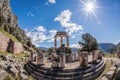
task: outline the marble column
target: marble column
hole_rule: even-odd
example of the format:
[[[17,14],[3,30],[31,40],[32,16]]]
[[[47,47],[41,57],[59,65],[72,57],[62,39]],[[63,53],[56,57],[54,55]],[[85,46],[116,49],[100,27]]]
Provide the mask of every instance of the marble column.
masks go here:
[[[40,58],[39,53],[35,53],[37,54],[36,59],[37,64],[40,64]]]
[[[65,67],[66,60],[66,56],[65,53],[60,53],[60,67],[63,68]]]
[[[80,66],[85,67],[87,67],[88,61],[88,52],[86,51],[82,52],[80,54]]]
[[[57,40],[55,35],[54,40],[54,47],[56,51],[57,48]]]
[[[63,38],[64,37],[60,36],[60,43],[61,47],[63,43]]]
[[[99,51],[98,50],[94,50],[93,53],[93,61],[92,62],[96,64],[97,63]]]
[[[66,36],[67,48],[69,48],[69,38],[70,37]]]

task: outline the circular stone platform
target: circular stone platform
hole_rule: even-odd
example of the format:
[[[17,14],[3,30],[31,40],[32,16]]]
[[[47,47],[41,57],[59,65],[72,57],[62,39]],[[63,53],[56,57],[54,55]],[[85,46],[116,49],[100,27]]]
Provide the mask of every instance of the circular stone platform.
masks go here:
[[[46,61],[45,64],[46,65],[42,65],[40,66],[41,65],[36,65],[36,63],[30,62],[30,61],[26,63],[25,67],[28,72],[29,73],[37,78],[37,79],[42,80],[92,80],[99,76],[99,75],[104,69],[105,65],[105,61],[103,60],[100,61],[99,59],[98,64],[94,65],[93,66],[90,62],[88,65],[88,67],[81,67],[79,66],[79,62],[77,62],[67,63],[65,68],[63,69],[52,69],[51,66],[52,63],[50,61]],[[91,62],[91,60],[88,61]],[[91,59],[90,57],[89,59]]]

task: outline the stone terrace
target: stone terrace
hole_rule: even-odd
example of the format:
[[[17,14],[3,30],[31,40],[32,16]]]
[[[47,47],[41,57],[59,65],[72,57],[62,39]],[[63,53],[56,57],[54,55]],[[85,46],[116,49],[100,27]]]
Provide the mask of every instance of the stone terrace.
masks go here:
[[[70,63],[66,63],[66,67],[63,69],[74,69],[78,67],[79,67],[79,61],[77,61]],[[50,68],[51,68],[52,62],[49,60],[45,59],[44,63],[46,63],[41,67]],[[92,62],[92,56],[90,54],[88,57],[88,62]],[[34,64],[36,64],[36,62],[31,62]],[[89,65],[88,64],[88,66],[89,66]]]

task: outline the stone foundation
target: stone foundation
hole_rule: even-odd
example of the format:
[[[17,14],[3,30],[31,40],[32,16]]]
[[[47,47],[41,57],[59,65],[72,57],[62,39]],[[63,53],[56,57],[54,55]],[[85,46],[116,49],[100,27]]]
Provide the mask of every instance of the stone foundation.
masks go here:
[[[13,40],[10,40],[10,44],[9,51],[12,53],[19,53],[24,51],[23,45],[21,43],[12,41]]]
[[[7,52],[5,51],[13,53],[19,53],[24,51],[23,45],[19,42],[15,42],[13,41],[8,37],[1,33],[0,34],[0,51]]]
[[[67,63],[70,62],[78,61],[79,59],[79,54],[70,54],[66,55],[66,61]]]
[[[42,79],[47,80],[95,80],[95,78],[97,78],[101,73],[104,69],[105,67],[105,61],[103,60],[101,61],[96,65],[94,65],[94,68],[90,67],[84,68],[85,67],[80,67],[73,69],[66,69],[60,70],[62,69],[57,69],[57,71],[55,71],[50,68],[48,68],[40,66],[39,67],[36,65],[30,62],[28,62],[25,66],[25,67],[28,72],[29,73],[40,80],[44,80]]]
[[[9,44],[10,42],[10,38],[9,38],[1,33],[0,34],[0,51],[7,51],[8,49]]]

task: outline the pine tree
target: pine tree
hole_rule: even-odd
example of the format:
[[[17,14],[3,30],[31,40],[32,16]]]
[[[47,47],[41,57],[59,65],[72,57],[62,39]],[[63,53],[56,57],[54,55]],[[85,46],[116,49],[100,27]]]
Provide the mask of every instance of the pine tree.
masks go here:
[[[97,41],[91,34],[87,33],[85,34],[83,34],[82,37],[82,41],[79,41],[79,45],[82,45],[82,49],[79,51],[86,51],[90,52],[94,50],[97,50],[98,49],[98,45]]]

